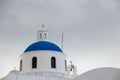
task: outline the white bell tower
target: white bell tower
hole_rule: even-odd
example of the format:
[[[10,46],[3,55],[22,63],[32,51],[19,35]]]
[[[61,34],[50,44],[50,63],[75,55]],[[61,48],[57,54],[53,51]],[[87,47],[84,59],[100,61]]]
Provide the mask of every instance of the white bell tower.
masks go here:
[[[48,29],[47,31],[44,27],[44,25],[43,23],[41,28],[37,33],[37,40],[40,41],[44,41],[48,40]]]
[[[72,78],[76,77],[77,75],[77,67],[71,63],[73,62],[71,60],[70,62],[70,66],[69,64],[67,70],[68,68],[68,76]]]

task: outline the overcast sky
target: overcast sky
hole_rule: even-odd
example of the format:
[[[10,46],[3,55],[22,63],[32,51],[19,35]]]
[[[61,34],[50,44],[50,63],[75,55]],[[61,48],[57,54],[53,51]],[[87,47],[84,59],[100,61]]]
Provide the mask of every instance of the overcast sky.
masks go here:
[[[50,34],[50,41],[52,41],[61,46],[61,34],[63,30],[64,32],[64,51],[67,55],[68,63],[71,59],[76,66],[77,66],[78,70],[78,74],[80,74],[84,72],[95,68],[104,67],[111,67],[120,68],[120,0],[0,0],[0,78],[4,76],[16,67],[16,69],[19,69],[19,55],[23,53],[26,48],[32,43],[36,41],[36,31],[38,31],[43,23],[44,23],[46,28],[49,30]]]

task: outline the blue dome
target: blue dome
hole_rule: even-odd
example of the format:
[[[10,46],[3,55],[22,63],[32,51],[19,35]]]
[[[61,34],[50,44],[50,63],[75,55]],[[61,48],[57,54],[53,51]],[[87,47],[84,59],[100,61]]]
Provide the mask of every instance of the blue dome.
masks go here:
[[[24,53],[27,52],[32,51],[43,50],[47,50],[54,51],[63,52],[56,44],[46,41],[38,41],[40,42],[36,42],[30,45],[24,52]]]

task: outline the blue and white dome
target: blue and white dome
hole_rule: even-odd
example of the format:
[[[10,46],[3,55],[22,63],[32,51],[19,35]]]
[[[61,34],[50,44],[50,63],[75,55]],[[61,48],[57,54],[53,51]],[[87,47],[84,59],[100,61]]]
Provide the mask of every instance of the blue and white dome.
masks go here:
[[[27,47],[25,51],[24,52],[24,53],[32,51],[44,50],[48,50],[53,51],[63,52],[57,45],[51,42],[45,41],[40,41],[36,42]]]
[[[39,74],[43,73],[41,74],[46,75],[48,76],[49,74],[51,75],[55,74],[56,75],[60,75],[62,76],[67,73],[67,69],[66,56],[62,50],[62,49],[52,42],[49,42],[48,38],[49,34],[48,36],[48,30],[44,29],[44,25],[42,25],[42,29],[37,32],[37,40],[39,40],[31,44],[27,47],[23,53],[23,54],[20,55],[20,73],[28,73],[26,74],[31,73],[29,74],[33,73],[33,75],[37,73],[37,74],[41,73]]]

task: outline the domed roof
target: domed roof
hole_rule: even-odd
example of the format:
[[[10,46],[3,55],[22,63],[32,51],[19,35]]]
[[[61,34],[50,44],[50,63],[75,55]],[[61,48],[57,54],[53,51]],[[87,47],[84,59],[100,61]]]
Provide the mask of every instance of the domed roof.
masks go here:
[[[36,42],[32,44],[30,46],[29,45],[27,49],[26,47],[26,51],[25,49],[24,53],[27,52],[32,51],[43,50],[47,50],[54,51],[63,52],[56,44],[46,41],[40,41]]]
[[[120,73],[120,69],[116,68],[109,67],[105,67],[103,68],[99,68],[88,71],[84,73],[79,76],[78,76],[73,80],[120,80],[120,75],[119,77]]]

